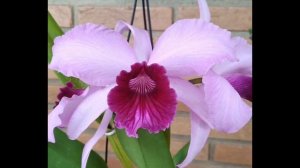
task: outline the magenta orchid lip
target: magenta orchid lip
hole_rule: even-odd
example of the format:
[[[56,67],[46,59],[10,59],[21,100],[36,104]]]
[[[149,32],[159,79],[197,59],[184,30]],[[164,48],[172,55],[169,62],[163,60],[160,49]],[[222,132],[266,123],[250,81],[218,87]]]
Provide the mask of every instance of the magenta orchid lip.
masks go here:
[[[128,136],[138,138],[137,129],[142,128],[153,134],[166,129],[171,126],[176,110],[177,101],[182,101],[191,111],[191,139],[189,149],[185,160],[177,167],[186,167],[196,156],[204,146],[211,130],[213,129],[227,133],[234,133],[241,129],[252,117],[252,108],[244,102],[243,98],[252,99],[252,85],[245,88],[240,87],[252,81],[252,47],[244,39],[237,37],[232,38],[230,32],[217,26],[210,22],[210,12],[205,0],[198,0],[201,18],[179,20],[164,31],[152,49],[148,33],[144,30],[137,28],[122,21],[118,22],[114,30],[108,28],[103,25],[98,25],[90,23],[76,26],[62,36],[56,38],[53,47],[53,57],[49,67],[67,76],[76,77],[89,85],[86,89],[70,96],[62,97],[59,103],[49,115],[48,120],[48,142],[55,142],[53,131],[55,127],[66,127],[68,137],[76,140],[89,125],[104,113],[103,119],[95,134],[85,145],[82,156],[82,168],[86,167],[87,159],[92,148],[105,133],[113,113],[116,113],[115,126],[120,129],[125,129]],[[134,37],[134,44],[132,48],[121,34],[130,29]],[[188,82],[186,78],[192,76],[202,77],[202,84],[196,86]]]
[[[137,133],[136,133],[139,128],[143,128],[147,130],[151,133],[155,133],[167,129],[171,124],[175,115],[176,107],[177,103],[175,89],[170,88],[168,79],[166,75],[166,70],[161,66],[157,64],[148,65],[145,62],[141,63],[136,63],[131,66],[131,72],[122,71],[118,77],[117,75],[117,86],[112,89],[108,95],[108,103],[109,107],[116,115],[115,121],[116,127],[120,129],[125,128],[127,135],[131,137],[138,137]]]

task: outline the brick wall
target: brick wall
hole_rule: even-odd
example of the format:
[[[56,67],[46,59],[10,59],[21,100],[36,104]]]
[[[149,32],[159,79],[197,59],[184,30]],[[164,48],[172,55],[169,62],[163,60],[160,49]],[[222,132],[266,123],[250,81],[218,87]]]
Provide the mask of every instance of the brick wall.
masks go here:
[[[113,28],[117,20],[122,19],[129,22],[133,0],[48,0],[49,5],[48,9],[59,24],[65,31],[78,24],[88,22],[101,23]],[[252,124],[251,122],[238,133],[232,134],[225,134],[212,131],[207,143],[203,150],[196,158],[189,168],[194,168],[198,167],[205,168],[248,168],[252,167]],[[247,30],[252,27],[252,0],[208,0],[212,15],[212,21],[222,27],[231,30],[234,35],[242,36],[248,39],[249,36]],[[196,0],[150,0],[152,24],[154,32],[154,40],[156,40],[162,32],[176,20],[184,18],[191,18],[198,17],[198,10],[196,6]],[[172,134],[171,151],[174,155],[189,139],[190,129],[188,108],[179,103],[177,115],[172,126]],[[58,92],[58,88],[62,86],[51,70],[48,70],[48,97],[49,111],[51,111]],[[86,142],[95,131],[98,125],[95,123],[80,137],[80,141]],[[109,168],[119,168],[121,166],[110,148],[109,151]],[[143,27],[141,5],[139,2],[135,20],[135,25],[139,27]],[[103,156],[105,142],[104,138],[93,148]]]

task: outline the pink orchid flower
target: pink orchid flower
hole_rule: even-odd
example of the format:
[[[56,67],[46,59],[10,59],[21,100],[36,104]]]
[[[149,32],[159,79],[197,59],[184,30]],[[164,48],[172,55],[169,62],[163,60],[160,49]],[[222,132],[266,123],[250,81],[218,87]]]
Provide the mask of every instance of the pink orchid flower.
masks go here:
[[[124,129],[129,137],[138,137],[137,130],[141,128],[147,130],[151,133],[156,133],[170,127],[175,115],[177,101],[181,101],[191,109],[191,123],[192,127],[191,142],[187,157],[180,167],[184,167],[190,163],[206,142],[210,129],[214,129],[227,132],[234,132],[240,129],[250,120],[252,113],[251,107],[245,104],[237,92],[226,79],[218,75],[217,65],[228,64],[232,62],[239,62],[238,46],[244,41],[231,38],[231,33],[209,22],[209,10],[205,1],[199,0],[199,5],[201,9],[201,19],[185,19],[177,21],[164,32],[158,40],[153,50],[152,49],[148,33],[144,30],[136,28],[122,21],[118,22],[114,31],[102,25],[86,24],[77,26],[62,36],[55,39],[53,49],[53,58],[48,68],[61,72],[67,76],[77,77],[89,85],[80,95],[74,94],[71,98],[63,97],[59,103],[49,115],[48,120],[48,141],[55,142],[53,131],[54,127],[66,127],[67,136],[71,139],[77,139],[85,129],[104,112],[104,116],[100,125],[93,137],[87,142],[83,150],[82,159],[82,168],[86,166],[87,159],[92,148],[105,133],[114,112],[116,114],[115,121],[116,128]],[[190,83],[185,79],[191,76],[198,76],[203,78],[203,84],[199,87]],[[134,44],[132,48],[122,35],[125,30],[131,30],[134,37]]]
[[[204,146],[209,135],[211,128],[221,132],[230,133],[234,133],[240,130],[252,117],[252,107],[247,104],[242,98],[252,101],[252,46],[248,44],[246,40],[239,37],[232,38],[234,54],[237,61],[232,61],[228,60],[224,62],[216,64],[209,69],[202,77],[202,84],[198,89],[193,88],[195,93],[196,92],[200,93],[194,96],[196,97],[186,95],[186,99],[194,99],[199,101],[198,108],[201,108],[203,116],[206,116],[209,122],[207,122],[193,111],[190,116],[191,120],[191,137],[190,144],[186,158],[181,164],[177,165],[179,168],[184,167],[191,163]],[[198,0],[201,18],[207,23],[210,22],[210,14],[208,6],[205,0]],[[182,86],[174,89],[177,90],[185,89]],[[193,93],[191,89],[188,93]]]

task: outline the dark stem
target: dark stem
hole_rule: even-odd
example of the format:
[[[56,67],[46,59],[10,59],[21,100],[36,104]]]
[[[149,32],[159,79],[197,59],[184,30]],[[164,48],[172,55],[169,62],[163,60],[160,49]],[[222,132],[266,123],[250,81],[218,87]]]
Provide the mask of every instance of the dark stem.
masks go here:
[[[149,0],[146,0],[147,6],[147,13],[148,19],[149,31],[151,46],[153,50],[153,38],[152,33],[151,18],[150,11]]]
[[[135,16],[136,9],[137,5],[137,0],[135,0],[134,3],[133,8],[133,12],[131,18],[130,24],[133,25],[134,20]],[[130,29],[128,35],[127,39],[128,43],[130,40],[131,33]]]
[[[145,4],[144,0],[142,0],[142,4],[143,14],[144,28],[146,31],[147,29],[147,21],[146,17]]]
[[[108,156],[107,158],[108,154],[108,137],[106,135],[106,139],[105,150],[105,163],[107,163],[107,162]]]

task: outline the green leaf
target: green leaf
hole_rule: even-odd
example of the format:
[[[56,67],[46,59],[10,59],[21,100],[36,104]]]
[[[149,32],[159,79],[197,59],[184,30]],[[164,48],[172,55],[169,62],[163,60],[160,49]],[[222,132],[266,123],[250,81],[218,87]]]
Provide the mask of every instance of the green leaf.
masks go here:
[[[52,57],[52,52],[53,40],[49,35],[48,33],[48,65],[51,61]]]
[[[81,166],[81,158],[82,152],[84,145],[80,142],[76,140],[69,140],[65,134],[65,133],[58,129],[55,129],[55,131],[56,143],[52,143],[48,142],[48,168],[80,168]],[[91,151],[87,164],[87,168],[107,168],[107,166],[104,160],[98,155],[93,151]]]
[[[88,85],[83,82],[77,78],[73,77],[70,77],[70,83],[71,81],[74,85],[74,87],[79,89],[82,88],[86,88]],[[61,72],[60,74],[62,75]]]
[[[127,136],[124,130],[116,129],[116,133],[124,149],[128,155],[131,160],[136,164],[138,168],[175,168],[172,157],[168,147],[168,142],[167,144],[166,138],[163,132],[158,133],[156,134],[152,134],[148,133],[148,131],[141,129],[138,130],[138,132],[139,138],[131,138]]]
[[[58,25],[54,19],[49,12],[48,10],[48,63],[50,63],[52,58],[52,52],[53,40],[58,36],[59,36],[63,35],[63,31],[62,30]]]
[[[176,165],[179,164],[186,158],[188,150],[190,143],[189,141],[188,143],[183,146],[176,154],[173,158],[174,162]]]
[[[50,38],[54,39],[55,37],[63,35],[63,31],[62,30],[52,16],[48,10],[48,34],[50,37]]]
[[[114,135],[108,136],[109,143],[111,144],[111,145],[114,152],[117,156],[121,163],[123,167],[124,168],[132,168],[134,167],[132,162],[128,157],[123,148],[116,134],[112,134]]]
[[[170,127],[164,131],[163,132],[165,136],[168,146],[169,150],[170,148],[170,144],[171,136],[170,138],[171,134],[171,130],[170,132],[171,127]]]

